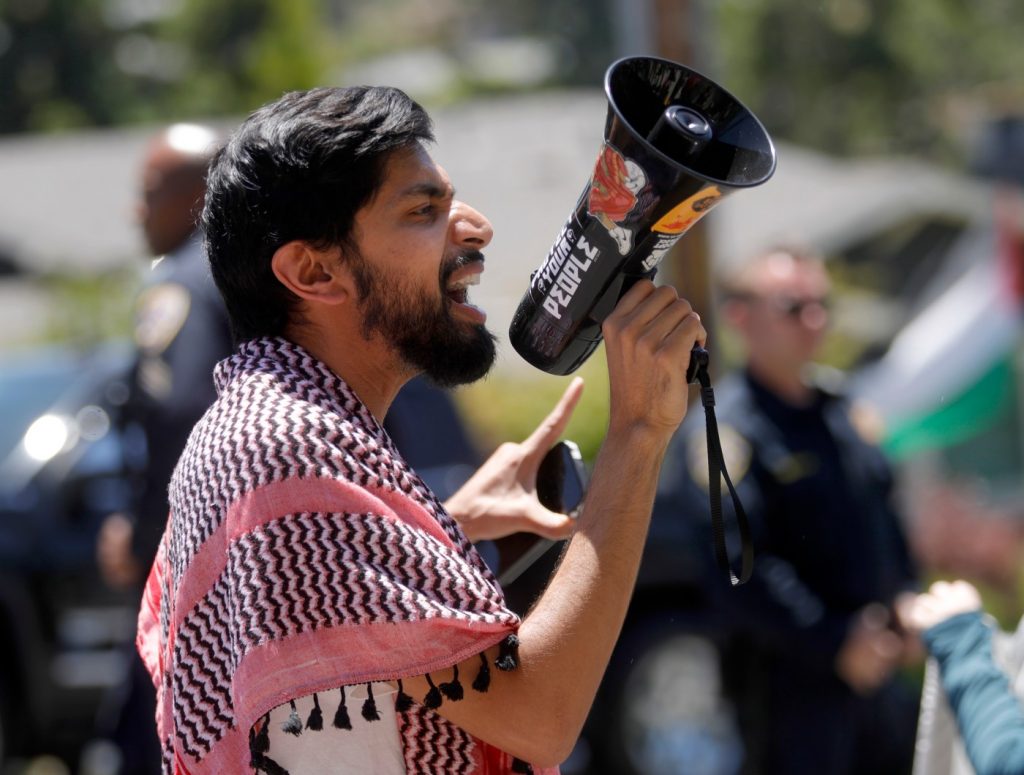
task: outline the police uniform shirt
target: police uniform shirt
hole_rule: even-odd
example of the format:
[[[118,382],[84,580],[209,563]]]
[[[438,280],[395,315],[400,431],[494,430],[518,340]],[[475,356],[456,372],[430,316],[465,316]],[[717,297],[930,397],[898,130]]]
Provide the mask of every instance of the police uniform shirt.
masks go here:
[[[138,425],[145,439],[147,464],[139,477],[135,514],[136,525],[132,552],[147,568],[154,554],[167,517],[167,486],[174,467],[192,428],[216,397],[212,375],[215,364],[232,353],[230,326],[224,304],[213,282],[200,238],[196,235],[159,262],[137,298],[135,337],[138,353],[132,380],[132,391],[127,413],[129,422]]]
[[[704,569],[704,575],[720,579],[715,600],[732,629],[753,634],[758,642],[806,672],[834,677],[834,658],[846,634],[851,616],[871,601],[887,604],[900,592],[914,586],[914,573],[899,518],[892,504],[893,480],[890,468],[880,449],[865,438],[852,419],[853,407],[843,396],[818,387],[811,405],[801,408],[782,401],[746,373],[724,380],[718,390],[717,412],[726,464],[752,528],[755,548],[755,572],[749,584],[731,589],[718,567]],[[698,520],[701,544],[711,553],[707,484],[706,442],[702,423],[690,422],[675,442],[666,471],[674,468],[674,475],[659,500],[667,499],[678,518]],[[728,526],[735,524],[732,501],[726,496],[722,503]],[[730,550],[739,546],[738,535],[729,534]]]

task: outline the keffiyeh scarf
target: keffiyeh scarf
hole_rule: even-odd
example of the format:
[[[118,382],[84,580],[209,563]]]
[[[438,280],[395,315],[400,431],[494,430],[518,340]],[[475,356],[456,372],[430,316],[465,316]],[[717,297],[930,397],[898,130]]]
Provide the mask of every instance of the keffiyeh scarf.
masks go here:
[[[282,772],[267,749],[266,720],[270,710],[300,696],[323,691],[334,703],[341,687],[444,671],[438,681],[449,700],[462,695],[452,666],[500,643],[499,669],[514,669],[517,616],[509,610],[491,572],[422,480],[409,469],[377,421],[340,378],[299,346],[277,337],[248,341],[215,369],[218,399],[194,429],[170,483],[170,519],[148,580],[140,612],[137,645],[158,689],[157,721],[165,773]],[[400,691],[396,707],[408,773],[490,773],[530,771],[530,767],[474,738],[433,711],[443,699],[435,690],[417,703]],[[485,692],[490,674],[483,657],[471,687]],[[337,711],[325,709],[329,719],[347,714],[343,701]]]

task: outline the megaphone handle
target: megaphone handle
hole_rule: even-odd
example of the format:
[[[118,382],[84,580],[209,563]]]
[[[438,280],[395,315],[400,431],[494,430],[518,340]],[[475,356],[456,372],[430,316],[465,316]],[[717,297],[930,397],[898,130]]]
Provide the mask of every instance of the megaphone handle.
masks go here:
[[[697,373],[698,369],[703,369],[706,373],[709,363],[709,354],[707,350],[699,345],[695,345],[692,349],[686,375],[687,384],[692,384],[698,382]]]
[[[709,495],[714,551],[718,565],[728,576],[733,587],[747,582],[752,574],[754,554],[750,526],[736,490],[726,469],[714,408],[715,400],[708,372],[709,355],[703,347],[694,346],[687,373],[688,382],[698,382],[701,387],[701,400],[705,411],[709,477]],[[740,534],[741,550],[741,565],[739,574],[734,573],[729,561],[725,536],[724,519],[721,506],[721,478],[725,479],[734,507],[737,526]]]

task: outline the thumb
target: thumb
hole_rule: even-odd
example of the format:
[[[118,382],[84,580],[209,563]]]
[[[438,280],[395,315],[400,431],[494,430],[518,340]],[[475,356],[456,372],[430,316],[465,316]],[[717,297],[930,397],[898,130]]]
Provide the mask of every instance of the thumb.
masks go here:
[[[559,438],[572,417],[573,412],[581,397],[583,388],[583,379],[577,376],[570,383],[553,409],[541,422],[531,435],[522,443],[529,455],[541,451],[546,452]]]
[[[575,526],[575,520],[568,515],[552,511],[541,506],[532,511],[529,518],[530,522],[527,529],[531,532],[551,540],[558,540],[569,537],[572,533]]]

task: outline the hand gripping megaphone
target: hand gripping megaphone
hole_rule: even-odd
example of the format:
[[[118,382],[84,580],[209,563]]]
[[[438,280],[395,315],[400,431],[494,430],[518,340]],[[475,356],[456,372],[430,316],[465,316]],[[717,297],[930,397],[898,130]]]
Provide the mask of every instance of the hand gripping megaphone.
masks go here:
[[[641,277],[653,278],[664,255],[693,224],[734,189],[760,185],[773,175],[777,159],[771,139],[758,119],[727,91],[697,72],[668,60],[637,56],[612,63],[605,76],[605,89],[609,104],[603,143],[592,175],[546,259],[534,273],[510,326],[510,343],[531,364],[552,374],[565,375],[575,371],[601,343],[601,324],[625,292]]]
[[[525,360],[548,373],[563,375],[573,372],[594,352],[601,340],[601,324],[632,285],[641,278],[653,278],[664,255],[687,230],[733,190],[761,185],[773,175],[777,159],[771,139],[758,119],[729,93],[703,75],[676,63],[659,58],[635,57],[615,61],[605,75],[605,89],[609,104],[603,143],[590,179],[544,262],[534,273],[510,326],[510,342]],[[699,381],[707,422],[711,522],[716,559],[734,585],[748,581],[754,565],[750,527],[724,464],[714,413],[714,396],[707,374],[707,352],[697,346],[690,360],[689,381]],[[734,574],[729,561],[721,505],[720,474],[734,501],[741,544],[741,568]]]

